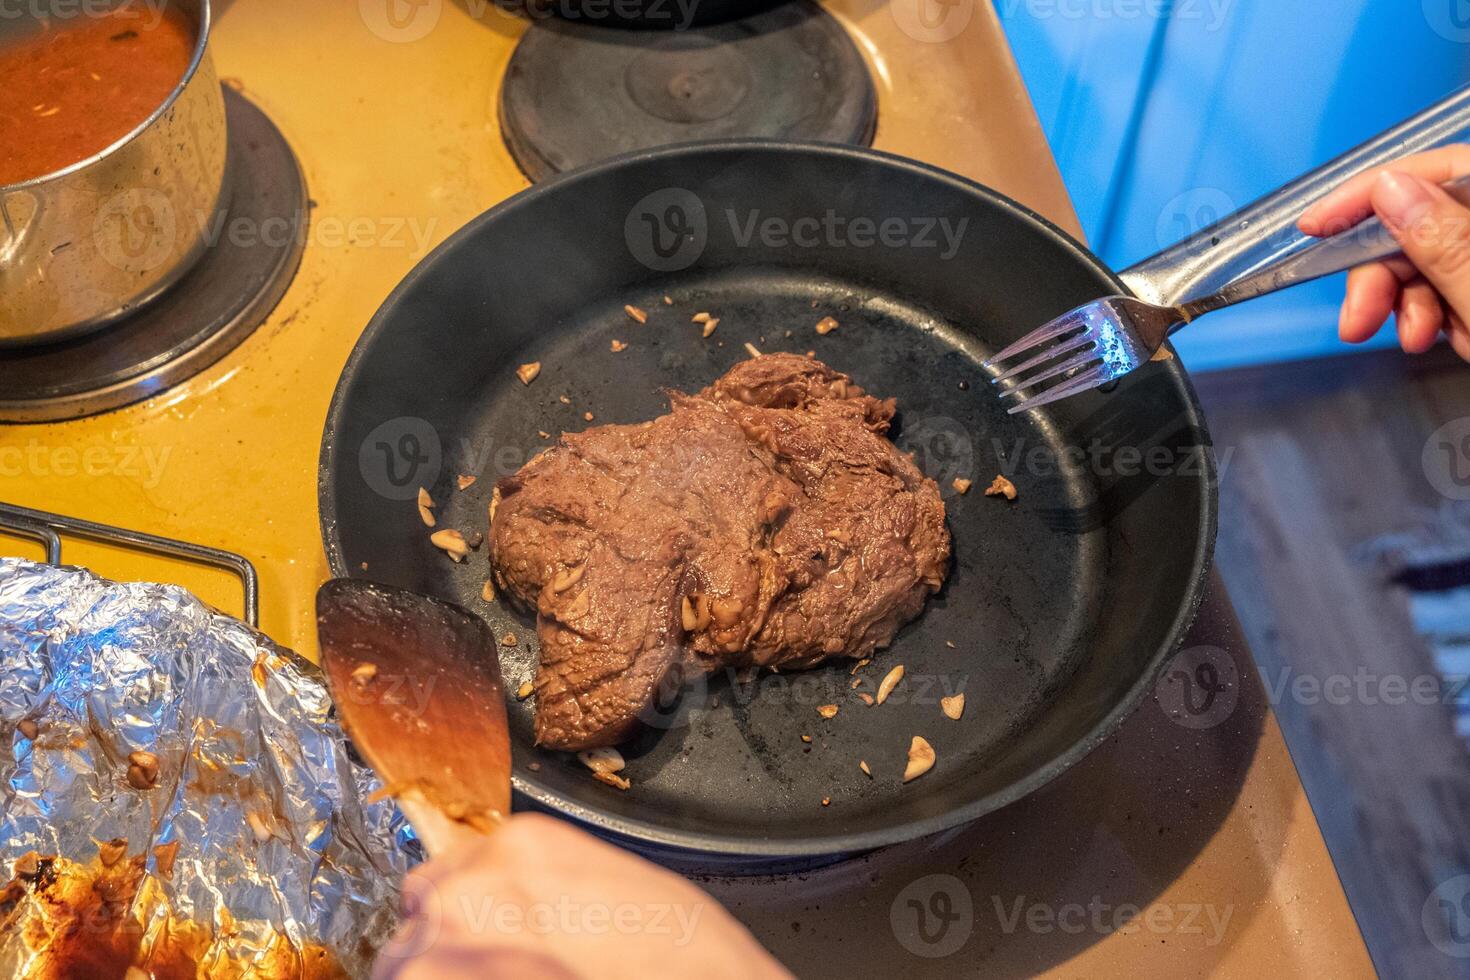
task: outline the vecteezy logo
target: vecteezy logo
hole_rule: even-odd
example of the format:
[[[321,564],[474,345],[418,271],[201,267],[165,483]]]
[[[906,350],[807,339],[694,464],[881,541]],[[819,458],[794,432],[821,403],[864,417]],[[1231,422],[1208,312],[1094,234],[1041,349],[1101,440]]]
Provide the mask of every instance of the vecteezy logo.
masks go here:
[[[683,188],[665,188],[641,198],[628,213],[624,228],[625,240],[631,254],[639,262],[653,271],[665,272],[678,271],[688,268],[703,254],[708,238],[708,224],[704,204],[697,195]]]
[[[372,33],[382,39],[394,43],[410,43],[423,39],[436,27],[442,14],[443,0],[358,0],[360,18]]]
[[[936,416],[905,421],[897,441],[902,451],[913,453],[915,465],[938,484],[942,495],[948,497],[957,494],[952,482],[957,478],[973,480],[975,476],[975,460],[974,445],[969,433],[958,421],[947,417]]]
[[[1432,30],[1447,40],[1458,43],[1470,42],[1470,0],[1422,0],[1422,7],[1425,18]]]
[[[1155,230],[1158,247],[1162,249],[1194,235],[1215,224],[1221,219],[1237,210],[1237,206],[1232,198],[1222,190],[1215,188],[1196,188],[1177,195],[1164,205],[1157,220]]]
[[[1450,421],[1434,432],[1425,444],[1421,461],[1426,478],[1439,493],[1452,500],[1465,501],[1470,499],[1470,416]]]
[[[437,432],[425,419],[414,417],[399,417],[383,423],[374,429],[361,444],[359,451],[359,466],[362,477],[370,489],[385,499],[408,500],[416,497],[418,488],[432,486],[438,478],[442,464],[442,446]]]
[[[685,728],[693,722],[697,713],[706,710],[709,700],[709,675],[697,668],[688,673],[676,666],[664,676],[656,687],[653,698],[638,714],[640,721],[647,727],[662,731],[670,731]]]
[[[1238,700],[1239,676],[1234,659],[1225,650],[1210,646],[1198,646],[1182,650],[1166,668],[1156,683],[1155,694],[1161,708],[1171,720],[1183,727],[1200,730],[1214,727],[1231,716]]]
[[[896,23],[903,32],[914,39],[922,42],[939,43],[953,39],[965,30],[973,16],[975,0],[890,0],[890,11]]]
[[[907,886],[895,898],[890,909],[890,923],[895,937],[904,948],[915,955],[926,958],[940,958],[949,956],[961,949],[971,936],[974,926],[973,897],[962,881],[953,875],[935,874],[918,879]]]
[[[398,929],[381,948],[376,956],[379,963],[396,965],[426,953],[439,941],[443,928],[444,912],[442,899],[436,886],[424,877],[411,874],[404,879],[402,893],[403,920]]]
[[[175,208],[169,197],[160,191],[147,188],[134,188],[117,193],[104,202],[94,219],[93,233],[98,254],[111,265],[129,272],[145,273],[161,267],[174,252],[178,242],[178,222]]]
[[[1428,896],[1421,910],[1421,925],[1428,939],[1441,953],[1457,958],[1470,958],[1470,875],[1461,875],[1443,882]]]

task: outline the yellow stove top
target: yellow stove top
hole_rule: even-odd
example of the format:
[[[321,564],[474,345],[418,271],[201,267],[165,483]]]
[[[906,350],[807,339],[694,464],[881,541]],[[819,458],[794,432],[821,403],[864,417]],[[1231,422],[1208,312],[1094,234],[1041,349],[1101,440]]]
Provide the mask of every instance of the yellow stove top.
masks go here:
[[[0,427],[0,500],[232,550],[252,559],[261,574],[261,625],[275,640],[313,656],[312,607],[315,587],[327,574],[317,521],[315,468],[324,418],[338,374],[361,330],[394,286],[428,251],[474,216],[528,185],[499,138],[497,84],[525,24],[488,2],[369,0],[330,3],[240,0],[220,4],[213,53],[220,76],[260,106],[282,130],[300,159],[314,205],[303,262],[289,291],[267,322],[240,347],[201,375],[148,401],[101,416],[60,424]],[[885,8],[868,0],[833,3],[868,59],[878,87],[880,115],[876,144],[982,179],[1071,224],[1073,218],[1043,138],[1006,60],[967,57],[981,50],[915,40]],[[112,577],[178,581],[225,610],[239,611],[238,586],[226,575],[84,544],[68,545],[67,556]],[[987,117],[1005,118],[1005,146],[981,137]],[[1020,133],[1009,119],[1018,115],[1029,122]],[[992,16],[983,4],[972,15]]]
[[[220,75],[271,115],[299,155],[314,205],[304,260],[284,300],[261,328],[213,368],[171,391],[120,411],[62,424],[0,427],[0,500],[227,549],[252,559],[260,572],[262,628],[278,641],[314,657],[313,597],[327,570],[318,527],[316,473],[320,434],[337,376],[359,334],[388,293],[431,248],[477,214],[527,185],[500,140],[496,110],[498,81],[524,25],[486,0],[241,0],[218,2],[214,56]],[[746,883],[715,890],[790,961],[839,962],[893,963],[892,969],[951,976],[952,961],[911,956],[886,939],[890,900],[921,868],[963,876],[979,916],[994,917],[988,903],[1008,887],[985,873],[995,853],[1036,855],[1024,862],[1028,889],[1062,888],[1080,901],[1123,878],[1152,881],[1143,912],[1209,905],[1234,912],[1222,934],[1128,930],[1079,938],[1068,930],[986,930],[1002,969],[1077,975],[1252,975],[1259,969],[1371,977],[1372,971],[1306,800],[1258,686],[1251,684],[1263,719],[1252,732],[1187,733],[1149,717],[1130,722],[1109,744],[1040,796],[939,844],[812,880],[810,887],[751,891]],[[959,0],[940,7],[924,0],[834,0],[826,6],[848,26],[875,75],[880,110],[875,146],[931,162],[993,186],[1076,231],[1075,218],[990,3]],[[1224,789],[1200,782],[1215,828],[1185,850],[1140,834],[1133,813],[1191,812],[1156,775],[1209,757],[1240,768],[1240,780]],[[179,582],[226,611],[240,610],[239,586],[227,574],[74,542],[66,557],[110,577]],[[1240,646],[1230,633],[1228,606],[1217,592],[1210,642]],[[1078,826],[1096,828],[1075,859],[1064,840]],[[40,557],[28,543],[0,539],[3,553]],[[808,928],[794,938],[789,925],[800,918]]]

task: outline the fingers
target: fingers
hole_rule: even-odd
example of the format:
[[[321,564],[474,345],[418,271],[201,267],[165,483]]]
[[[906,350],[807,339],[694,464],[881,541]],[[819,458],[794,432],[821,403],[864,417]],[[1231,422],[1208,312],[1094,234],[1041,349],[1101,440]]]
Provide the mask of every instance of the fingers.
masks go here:
[[[1422,353],[1428,351],[1435,343],[1445,324],[1445,312],[1435,288],[1424,280],[1418,280],[1404,287],[1396,306],[1398,332],[1401,346],[1407,353]]]
[[[1373,212],[1372,195],[1379,176],[1389,168],[1379,168],[1346,181],[1307,210],[1299,220],[1298,226],[1303,233],[1315,236],[1324,236],[1338,233],[1356,224]],[[1410,174],[1435,184],[1441,184],[1470,173],[1470,145],[1456,144],[1403,159],[1391,165],[1394,171]]]
[[[1306,211],[1297,224],[1304,233],[1317,236],[1337,234],[1376,212],[1402,247],[1405,256],[1352,271],[1339,323],[1339,334],[1345,342],[1361,342],[1375,335],[1390,314],[1396,314],[1400,342],[1405,350],[1415,354],[1429,349],[1443,331],[1459,355],[1470,361],[1470,332],[1465,326],[1470,310],[1470,209],[1450,195],[1441,185],[1470,173],[1470,145],[1459,144],[1412,156],[1347,181]]]
[[[1446,330],[1450,345],[1463,360],[1470,362],[1470,329],[1465,320],[1451,312],[1447,317],[1448,322]]]
[[[484,980],[488,978],[515,978],[519,980],[577,980],[587,974],[573,972],[550,955],[531,950],[492,947],[452,940],[447,940],[435,946],[433,958],[424,958],[384,961],[383,957],[375,961],[372,980]]]
[[[1439,293],[1445,304],[1463,318],[1470,309],[1470,210],[1449,195],[1437,184],[1411,174],[1390,171],[1380,175],[1373,186],[1371,198],[1374,208],[1420,273]]]
[[[707,980],[789,977],[740,924],[703,891],[679,875],[646,862],[561,821],[532,813],[513,816],[486,838],[439,855],[409,875],[404,884],[405,920],[394,940],[379,953],[378,980],[429,980],[443,961],[446,976],[458,977],[466,955],[481,956],[485,964],[507,965],[500,973],[490,968],[478,974],[556,980],[595,976],[618,980],[660,975],[694,976]]]
[[[1346,343],[1361,343],[1371,338],[1384,324],[1390,314],[1394,312],[1400,293],[1401,281],[1392,269],[1380,262],[1354,269],[1348,275],[1347,290],[1339,325],[1339,336]]]

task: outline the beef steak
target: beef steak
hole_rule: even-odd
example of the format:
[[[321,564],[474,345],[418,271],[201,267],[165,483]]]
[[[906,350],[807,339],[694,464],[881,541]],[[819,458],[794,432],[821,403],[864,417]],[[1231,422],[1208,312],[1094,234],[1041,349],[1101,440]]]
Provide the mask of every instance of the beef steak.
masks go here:
[[[807,668],[833,657],[863,657],[886,645],[944,582],[951,544],[939,489],[886,438],[895,404],[867,395],[847,377],[808,357],[775,353],[743,361],[698,395],[672,394],[670,413],[640,424],[601,426],[560,436],[558,443],[497,484],[491,531],[493,572],[503,592],[536,611],[541,653],[536,682],[536,738],[545,747],[574,750],[614,744],[629,737],[653,708],[673,697],[689,674],[729,667]]]

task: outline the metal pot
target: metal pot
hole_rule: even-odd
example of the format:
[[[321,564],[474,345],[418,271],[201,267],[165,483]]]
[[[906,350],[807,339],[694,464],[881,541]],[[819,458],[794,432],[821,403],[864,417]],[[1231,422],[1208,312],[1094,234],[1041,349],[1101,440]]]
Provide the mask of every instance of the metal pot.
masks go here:
[[[179,0],[179,4],[197,23],[197,42],[185,75],[169,97],[131,133],[93,155],[61,170],[0,188],[0,346],[55,341],[109,324],[161,293],[186,272],[202,254],[216,225],[215,216],[225,207],[226,123],[221,90],[208,51],[211,17],[209,0]],[[36,28],[36,8],[19,18],[0,19],[0,44]]]

